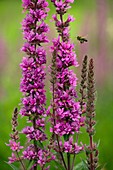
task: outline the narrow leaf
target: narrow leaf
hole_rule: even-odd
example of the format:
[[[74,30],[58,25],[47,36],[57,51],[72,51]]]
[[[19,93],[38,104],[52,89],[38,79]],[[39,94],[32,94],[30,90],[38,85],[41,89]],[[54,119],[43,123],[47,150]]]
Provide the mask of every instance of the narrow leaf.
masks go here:
[[[6,163],[14,170],[19,170],[17,167],[12,164],[9,164],[9,163],[5,161],[5,163]]]
[[[97,146],[98,148],[100,144],[100,140],[98,140]]]
[[[55,163],[57,168],[59,169],[57,170],[65,170],[65,168],[58,162],[54,160]]]
[[[36,142],[38,143],[36,143],[39,148],[44,149],[44,148],[43,144],[39,141]]]
[[[31,170],[30,169],[32,166],[32,161],[29,161],[29,163],[27,169],[27,170]]]
[[[103,165],[99,165],[96,169],[96,170],[100,170],[105,169],[103,168],[107,165],[105,164]]]
[[[79,163],[74,167],[74,170],[88,170],[88,169],[87,165],[85,161],[83,161]]]

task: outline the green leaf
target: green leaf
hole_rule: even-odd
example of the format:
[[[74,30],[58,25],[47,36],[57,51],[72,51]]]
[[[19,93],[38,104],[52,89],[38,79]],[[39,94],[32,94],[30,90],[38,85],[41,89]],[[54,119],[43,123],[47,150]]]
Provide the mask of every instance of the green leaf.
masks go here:
[[[14,170],[19,170],[17,167],[12,164],[9,164],[9,163],[5,161],[5,163],[6,163]]]
[[[88,170],[88,168],[86,163],[83,159],[83,161],[77,164],[74,168],[74,170]]]
[[[29,161],[28,165],[27,170],[30,170],[31,166],[32,168],[32,163],[34,162],[30,161]]]
[[[100,165],[95,169],[98,170],[102,170],[106,165],[105,163],[104,165]]]
[[[54,160],[55,163],[58,169],[59,170],[65,170],[65,169],[62,165],[62,164]]]
[[[83,160],[82,161],[85,167],[88,169],[86,160],[81,159]]]
[[[65,142],[66,141],[69,140],[69,135],[65,134],[64,137]]]
[[[36,143],[39,148],[44,149],[44,147],[42,143],[39,141],[35,141],[38,143]]]
[[[100,140],[99,138],[97,145],[98,148],[100,144]]]

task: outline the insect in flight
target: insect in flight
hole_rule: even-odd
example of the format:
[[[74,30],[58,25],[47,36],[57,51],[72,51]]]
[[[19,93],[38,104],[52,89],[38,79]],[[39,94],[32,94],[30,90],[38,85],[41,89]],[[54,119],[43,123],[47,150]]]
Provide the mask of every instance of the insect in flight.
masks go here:
[[[77,40],[80,41],[81,44],[85,42],[89,42],[88,41],[85,37],[79,36],[77,36]]]

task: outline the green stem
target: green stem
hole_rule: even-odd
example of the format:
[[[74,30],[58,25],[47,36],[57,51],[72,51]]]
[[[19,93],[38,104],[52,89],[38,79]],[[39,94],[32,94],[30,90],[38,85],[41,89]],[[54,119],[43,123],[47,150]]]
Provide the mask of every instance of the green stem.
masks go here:
[[[93,136],[91,135],[89,135],[90,143],[90,147],[91,151],[90,156],[90,170],[95,170],[93,159]],[[90,123],[91,124],[91,120],[92,120],[90,117]],[[90,125],[90,128],[92,128],[92,126]]]
[[[68,166],[68,170],[71,170],[70,161],[70,153],[67,153],[67,160]]]
[[[21,165],[22,165],[23,169],[23,170],[27,170],[26,169],[18,153],[18,151],[16,151],[16,153]]]
[[[73,170],[76,157],[76,154],[74,153],[72,164],[71,170]],[[76,139],[76,143],[78,143],[79,134],[77,134]]]
[[[61,150],[59,142],[58,135],[56,135],[58,145],[59,149],[59,152],[61,156],[62,160],[63,163],[66,170],[68,170],[64,159],[63,154],[61,151]]]
[[[93,154],[91,150],[90,157],[90,162],[91,160],[90,165],[90,170],[94,170],[93,161]],[[90,145],[92,151],[92,144],[93,140],[91,135],[90,138]]]

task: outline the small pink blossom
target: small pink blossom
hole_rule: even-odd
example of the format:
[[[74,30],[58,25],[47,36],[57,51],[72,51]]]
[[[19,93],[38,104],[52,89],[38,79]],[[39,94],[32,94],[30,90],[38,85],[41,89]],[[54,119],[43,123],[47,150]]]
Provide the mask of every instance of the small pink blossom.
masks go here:
[[[21,151],[19,150],[23,148],[23,146],[20,146],[20,142],[16,142],[13,140],[9,140],[9,144],[6,145],[9,146],[10,146],[11,150],[14,151]]]
[[[12,153],[12,156],[7,159],[9,159],[8,163],[11,164],[17,161],[18,160],[14,153]]]

